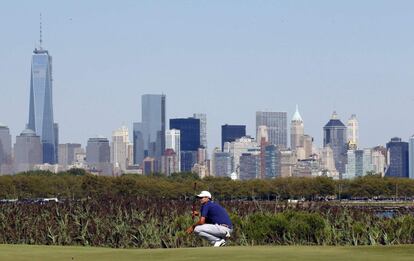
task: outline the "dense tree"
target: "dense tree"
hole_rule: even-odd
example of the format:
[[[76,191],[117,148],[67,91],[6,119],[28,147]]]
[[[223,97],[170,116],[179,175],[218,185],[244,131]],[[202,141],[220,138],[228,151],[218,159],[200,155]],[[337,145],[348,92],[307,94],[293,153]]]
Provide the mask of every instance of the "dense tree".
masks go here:
[[[334,180],[328,177],[306,178],[281,178],[266,180],[253,180],[243,181],[220,177],[207,177],[200,180],[195,174],[187,173],[177,173],[170,176],[158,175],[145,176],[141,175],[125,175],[118,177],[95,176],[90,174],[83,175],[78,171],[55,174],[42,171],[34,171],[11,176],[0,176],[0,198],[33,198],[42,197],[79,198],[105,197],[109,196],[152,198],[190,199],[198,192],[202,190],[209,190],[217,200],[245,199],[274,200],[298,199],[303,198],[311,200],[329,197],[345,198],[358,197],[379,197],[387,198],[414,197],[414,181],[409,179],[383,178],[377,175],[369,175],[352,180]],[[193,190],[196,183],[196,191]]]

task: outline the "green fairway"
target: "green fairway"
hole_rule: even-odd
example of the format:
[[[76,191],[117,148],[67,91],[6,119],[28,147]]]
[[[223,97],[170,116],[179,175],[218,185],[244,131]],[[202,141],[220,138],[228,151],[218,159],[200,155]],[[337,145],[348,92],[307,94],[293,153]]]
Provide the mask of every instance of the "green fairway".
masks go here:
[[[286,261],[293,260],[316,260],[320,261],[329,260],[341,261],[342,260],[362,260],[366,261],[399,260],[414,260],[414,245],[390,246],[368,247],[344,247],[296,246],[240,247],[206,248],[158,249],[111,249],[107,248],[73,247],[39,246],[17,245],[0,245],[0,260],[4,261],[9,260],[15,261],[26,260],[73,260],[77,261],[82,260],[86,261],[103,260],[190,260],[235,260],[239,261],[246,260],[282,260]]]

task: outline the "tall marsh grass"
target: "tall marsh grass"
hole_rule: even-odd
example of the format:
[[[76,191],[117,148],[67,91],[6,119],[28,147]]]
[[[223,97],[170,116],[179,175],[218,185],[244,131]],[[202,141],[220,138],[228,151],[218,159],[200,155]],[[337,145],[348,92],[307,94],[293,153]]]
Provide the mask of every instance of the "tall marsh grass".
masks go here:
[[[109,198],[98,200],[68,201],[60,203],[37,204],[33,203],[12,203],[0,204],[0,243],[7,244],[77,245],[122,248],[172,248],[202,246],[207,244],[192,235],[187,235],[184,230],[192,224],[191,212],[191,201],[138,199],[134,198]],[[413,209],[406,207],[394,210],[392,218],[381,215],[381,209],[333,206],[318,204],[303,206],[284,205],[273,202],[230,201],[221,202],[230,213],[235,228],[229,243],[235,245],[389,245],[414,243],[414,222]]]

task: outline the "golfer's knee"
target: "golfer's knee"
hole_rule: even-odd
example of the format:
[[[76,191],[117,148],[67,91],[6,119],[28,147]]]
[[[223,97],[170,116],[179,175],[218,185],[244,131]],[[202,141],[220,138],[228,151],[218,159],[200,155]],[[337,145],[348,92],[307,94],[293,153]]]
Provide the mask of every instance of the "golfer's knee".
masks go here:
[[[196,226],[194,229],[194,233],[197,234],[198,234],[203,231],[201,226]]]

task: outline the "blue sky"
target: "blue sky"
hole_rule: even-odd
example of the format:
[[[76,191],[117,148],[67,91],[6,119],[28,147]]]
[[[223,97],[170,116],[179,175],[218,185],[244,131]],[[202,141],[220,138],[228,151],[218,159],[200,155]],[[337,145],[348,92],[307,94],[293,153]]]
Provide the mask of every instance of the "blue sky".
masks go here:
[[[112,131],[124,124],[132,130],[132,122],[140,120],[140,96],[147,93],[165,93],[167,97],[167,114],[169,118],[190,116],[195,112],[207,112],[209,148],[220,145],[220,124],[247,124],[248,134],[255,135],[255,110],[287,111],[290,120],[298,103],[305,125],[305,132],[314,137],[317,145],[322,145],[322,127],[329,119],[332,111],[336,110],[344,124],[354,112],[360,122],[360,141],[362,147],[384,144],[393,136],[399,136],[406,140],[414,133],[414,123],[411,112],[414,104],[414,36],[412,29],[414,22],[414,1],[139,1],[5,1],[0,4],[0,91],[0,121],[10,127],[13,137],[21,133],[28,119],[30,64],[31,54],[39,39],[39,12],[43,15],[43,46],[53,55],[54,101],[55,120],[60,126],[60,142],[77,142],[85,144],[88,138],[99,134],[110,137]]]

